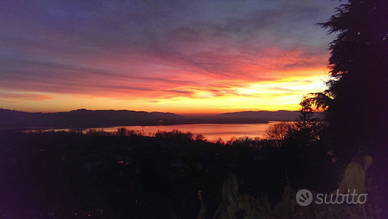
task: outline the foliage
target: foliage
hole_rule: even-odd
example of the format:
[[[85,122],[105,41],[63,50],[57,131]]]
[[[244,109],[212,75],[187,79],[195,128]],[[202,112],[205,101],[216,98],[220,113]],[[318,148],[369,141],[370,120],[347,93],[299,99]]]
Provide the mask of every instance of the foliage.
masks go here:
[[[201,134],[197,135],[190,133],[192,132],[187,132],[185,133],[175,129],[170,132],[166,131],[157,131],[159,132],[155,133],[155,137],[159,138],[168,139],[175,139],[176,141],[180,141],[182,142],[194,140],[202,141],[206,141],[206,138],[202,135]]]
[[[310,93],[304,96],[300,104],[301,105],[303,109],[307,110],[316,111],[323,111],[327,110],[333,99],[333,97],[330,91],[324,91],[321,93]]]
[[[35,209],[43,212],[56,206],[61,212],[55,212],[56,217],[70,215],[72,211],[80,213],[104,209],[105,218],[164,218],[169,217],[173,208],[178,218],[190,218],[199,212],[198,218],[208,218],[213,215],[220,203],[224,202],[219,213],[234,215],[238,218],[282,218],[283,213],[291,218],[315,218],[315,211],[327,218],[335,212],[340,212],[340,216],[345,215],[346,208],[331,209],[327,206],[312,206],[311,210],[292,207],[294,188],[306,188],[320,191],[313,180],[317,176],[322,176],[323,187],[329,187],[331,181],[321,168],[328,166],[328,170],[333,171],[334,165],[321,147],[279,147],[224,146],[213,143],[193,140],[181,145],[173,138],[162,139],[148,136],[125,137],[114,135],[91,135],[84,133],[53,132],[33,133],[0,132],[0,151],[4,158],[0,160],[1,169],[0,174],[1,212],[19,218]],[[383,195],[381,188],[370,186],[370,178],[365,175],[365,189],[371,202],[366,204],[365,211],[376,219],[382,214],[381,204],[386,202],[374,198]],[[280,200],[285,184],[291,185],[285,191],[284,199]],[[198,189],[202,190],[199,202],[195,193]],[[284,204],[271,210],[270,206],[280,202]],[[240,161],[247,161],[247,167],[240,165]],[[266,140],[260,140],[258,144],[265,144]],[[222,176],[227,176],[227,180],[223,183]],[[224,184],[224,200],[221,190]],[[233,171],[235,176],[226,174]],[[356,215],[361,211],[352,210]],[[329,163],[322,163],[324,158]],[[334,185],[330,192],[338,185]]]
[[[278,122],[280,123],[275,123],[269,126],[266,131],[265,136],[266,139],[273,140],[275,145],[276,146],[280,146],[280,142],[285,139],[290,135],[292,131],[297,129],[297,128],[294,122]]]
[[[333,146],[340,158],[349,162],[351,157],[357,154],[360,149],[368,153],[382,158],[387,155],[383,145],[388,144],[388,115],[388,64],[386,60],[388,56],[388,21],[388,1],[374,0],[350,0],[348,4],[343,4],[336,9],[336,13],[326,22],[318,25],[328,30],[329,34],[337,34],[336,39],[330,43],[329,48],[331,55],[329,60],[330,74],[330,79],[327,83],[328,89],[320,93],[310,94],[304,101],[314,105],[318,109],[325,110],[326,120],[329,126],[326,132],[330,139]]]
[[[259,137],[251,138],[247,136],[242,136],[244,137],[238,137],[240,138],[233,137],[228,141],[226,143],[222,141],[223,140],[219,138],[215,143],[219,145],[224,145],[236,147],[249,147],[258,148],[262,147],[263,143],[263,142]]]
[[[243,195],[239,195],[238,190],[238,182],[234,174],[228,174],[228,178],[224,181],[222,189],[222,194],[223,200],[215,213],[213,218],[224,219],[232,219],[236,218],[236,214],[242,211],[244,212],[243,217],[246,219],[264,218],[268,218],[270,213],[270,206],[268,198],[265,196],[259,196],[256,200],[247,194]]]
[[[350,0],[348,4],[343,4],[337,8],[336,12],[327,22],[318,24],[329,31],[329,33],[338,33],[337,37],[334,41],[330,43],[331,56],[329,60],[331,71],[331,76],[338,78],[345,74],[349,73],[361,76],[373,77],[373,75],[386,74],[383,72],[370,72],[371,69],[383,67],[381,66],[372,66],[372,63],[386,64],[380,61],[384,61],[387,54],[388,25],[387,22],[380,22],[388,20],[388,14],[386,13],[388,9],[388,4],[386,1],[374,0],[365,1],[361,0]]]
[[[256,199],[247,194],[242,195],[238,195],[238,186],[234,183],[238,182],[233,174],[229,174],[223,185],[223,200],[216,212],[213,218],[216,219],[233,219],[237,218],[252,219],[262,219],[266,218],[281,219],[295,218],[302,219],[309,219],[313,218],[318,219],[361,219],[370,218],[381,219],[385,217],[382,213],[381,205],[376,204],[379,198],[379,195],[369,196],[365,204],[349,204],[345,202],[341,204],[333,204],[325,203],[319,204],[313,201],[309,206],[301,206],[296,203],[296,191],[289,186],[285,187],[281,202],[279,203],[271,209],[267,196],[263,195],[259,195]],[[366,171],[367,166],[371,165],[371,158],[367,155],[364,160],[365,164],[363,171]],[[367,191],[372,193],[377,191],[379,187],[373,187],[373,184],[366,187]],[[356,179],[360,184],[363,179]],[[312,190],[313,196],[318,194]],[[201,198],[202,194],[201,192],[200,198],[201,202],[203,201]],[[203,208],[199,211],[202,212]]]
[[[311,94],[304,97],[300,104],[301,106],[300,115],[297,121],[293,122],[283,122],[277,123],[270,125],[266,131],[265,138],[269,140],[273,141],[273,146],[277,147],[287,145],[302,146],[306,146],[317,143],[321,138],[322,132],[326,124],[323,120],[316,116],[318,108],[325,108],[325,103],[321,102],[321,100],[313,99],[312,96],[317,97],[317,99],[319,95],[315,96]]]
[[[129,130],[123,127],[119,128],[118,128],[117,132],[113,134],[120,136],[145,136],[145,135],[144,131],[134,130]]]
[[[364,193],[365,189],[365,175],[366,171],[369,167],[372,164],[373,160],[370,156],[362,156],[361,158],[355,157],[352,162],[348,165],[345,171],[344,176],[342,180],[339,185],[339,193],[342,194],[348,193],[348,189],[351,192],[355,191],[355,193],[359,194]]]
[[[199,195],[198,199],[201,201],[200,205],[200,207],[201,205],[200,210],[197,215],[197,219],[205,219],[207,214],[206,205],[203,199],[203,194],[202,190],[198,190],[198,197]]]

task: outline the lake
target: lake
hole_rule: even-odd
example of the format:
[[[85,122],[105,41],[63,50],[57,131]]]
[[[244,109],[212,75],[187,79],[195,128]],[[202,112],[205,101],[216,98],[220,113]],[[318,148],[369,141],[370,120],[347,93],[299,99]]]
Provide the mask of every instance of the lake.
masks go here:
[[[194,134],[201,134],[205,136],[208,140],[213,141],[217,140],[218,138],[222,138],[222,140],[226,141],[230,140],[233,136],[238,138],[240,137],[247,136],[251,138],[258,137],[262,137],[265,133],[270,124],[277,123],[275,122],[268,122],[270,123],[250,124],[188,124],[172,125],[162,126],[164,125],[156,126],[123,126],[100,128],[95,129],[103,129],[104,131],[113,132],[117,131],[118,128],[123,127],[129,130],[138,130],[143,132],[147,135],[156,133],[158,131],[171,131],[176,129],[182,132],[190,132]]]

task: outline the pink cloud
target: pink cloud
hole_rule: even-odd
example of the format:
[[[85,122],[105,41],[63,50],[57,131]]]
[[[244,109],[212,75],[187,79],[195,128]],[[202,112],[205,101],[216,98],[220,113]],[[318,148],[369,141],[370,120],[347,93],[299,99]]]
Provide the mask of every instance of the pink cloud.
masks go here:
[[[53,97],[49,95],[36,94],[32,93],[13,93],[1,92],[1,99],[6,99],[1,101],[12,102],[14,102],[26,100],[33,101],[41,101],[46,100],[53,99]]]

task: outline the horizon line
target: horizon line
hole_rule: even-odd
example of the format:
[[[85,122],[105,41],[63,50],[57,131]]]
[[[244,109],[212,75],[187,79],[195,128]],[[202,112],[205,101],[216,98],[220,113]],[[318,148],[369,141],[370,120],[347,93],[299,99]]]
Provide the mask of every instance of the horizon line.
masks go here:
[[[213,115],[228,114],[246,112],[278,112],[282,111],[287,112],[299,112],[299,110],[250,110],[234,111],[230,112],[210,113],[194,113],[196,112],[190,113],[176,113],[172,112],[152,111],[139,110],[123,109],[97,109],[95,110],[91,109],[79,108],[74,110],[64,111],[44,111],[46,112],[38,111],[26,111],[1,108],[0,106],[0,110],[6,110],[19,112],[32,113],[62,113],[76,111],[80,110],[95,111],[129,111],[136,112],[157,113],[169,113],[177,115],[188,116],[195,116],[193,117],[200,116],[208,116]]]

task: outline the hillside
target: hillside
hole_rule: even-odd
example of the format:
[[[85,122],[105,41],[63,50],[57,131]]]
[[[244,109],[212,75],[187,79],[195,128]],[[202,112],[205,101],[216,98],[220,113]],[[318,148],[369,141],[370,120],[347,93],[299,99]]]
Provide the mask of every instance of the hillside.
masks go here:
[[[288,121],[295,120],[300,112],[294,111],[279,111],[275,112],[265,111],[251,111],[230,113],[220,114],[212,116],[206,116],[199,118],[190,118],[171,113],[118,110],[92,110],[80,109],[68,112],[44,113],[33,113],[4,109],[0,109],[0,129],[21,128],[31,129],[38,128],[46,129],[51,128],[94,128],[118,126],[139,126],[185,124],[245,124],[266,123],[270,121]]]

